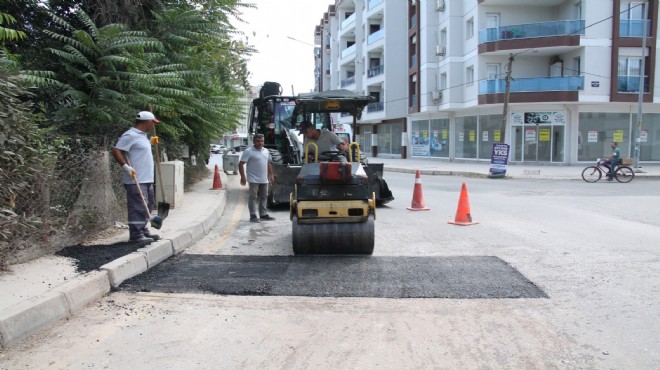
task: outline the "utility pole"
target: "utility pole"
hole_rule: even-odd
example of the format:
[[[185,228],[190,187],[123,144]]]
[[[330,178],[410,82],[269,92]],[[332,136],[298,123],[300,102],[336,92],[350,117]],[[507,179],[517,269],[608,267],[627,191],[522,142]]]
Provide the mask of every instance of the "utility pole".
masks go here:
[[[505,92],[504,99],[502,120],[501,131],[500,142],[505,143],[505,130],[507,121],[508,111],[509,98],[510,94],[510,84],[511,78],[512,66],[514,59],[513,54],[510,54],[509,60],[505,67],[506,68],[505,87]]]
[[[637,121],[635,133],[634,172],[643,172],[640,168],[639,164],[641,148],[641,132],[643,120],[643,109],[642,111],[644,97],[645,83],[645,64],[647,49],[647,35],[648,11],[649,1],[647,0],[643,3],[642,36],[642,47],[640,71],[640,77],[638,99]]]

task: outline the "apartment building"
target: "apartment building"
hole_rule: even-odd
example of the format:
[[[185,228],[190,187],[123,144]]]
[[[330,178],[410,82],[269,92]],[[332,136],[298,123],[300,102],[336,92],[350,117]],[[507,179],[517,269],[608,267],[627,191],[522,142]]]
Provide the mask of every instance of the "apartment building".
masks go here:
[[[510,145],[510,161],[558,164],[589,162],[608,153],[610,141],[618,142],[624,156],[636,158],[637,147],[640,163],[660,162],[660,90],[654,80],[660,63],[656,57],[658,42],[658,0],[371,0],[338,0],[328,9],[316,31],[318,44],[319,90],[343,88],[373,95],[379,103],[369,106],[358,125],[360,144],[376,155],[467,161],[490,161],[493,143],[503,142]],[[638,120],[641,95],[643,117]]]
[[[408,37],[408,25],[404,20],[409,11],[407,1],[365,0],[343,0],[331,5],[316,28],[314,37],[320,48],[316,56],[320,90],[339,89],[346,89],[374,96],[374,101],[363,113],[356,131],[356,136],[363,151],[369,152],[374,156],[384,156],[401,157],[406,155],[402,141],[407,124],[407,110],[408,92],[406,85],[407,71],[411,62],[406,45]],[[338,118],[343,123],[351,123],[351,116]]]

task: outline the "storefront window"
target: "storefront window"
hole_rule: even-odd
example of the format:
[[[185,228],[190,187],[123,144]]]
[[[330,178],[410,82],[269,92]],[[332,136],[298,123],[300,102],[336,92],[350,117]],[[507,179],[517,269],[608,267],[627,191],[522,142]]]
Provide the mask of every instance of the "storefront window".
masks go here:
[[[477,158],[477,116],[471,116],[467,117],[456,117],[456,132],[455,136],[456,150],[455,154],[456,158],[473,159]]]
[[[493,143],[503,142],[501,130],[502,126],[502,115],[485,115],[483,116],[479,116],[479,130],[478,134],[479,150],[479,159],[489,159],[491,158]]]
[[[640,136],[641,147],[640,148],[640,161],[660,161],[660,114],[643,114],[643,123]],[[638,126],[634,125],[633,126],[636,130]],[[637,119],[633,116],[633,120]],[[633,137],[635,137],[636,133]]]
[[[412,121],[411,144],[412,157],[430,157],[430,143],[429,124],[429,120],[422,120],[420,121]]]
[[[382,155],[400,156],[401,152],[401,136],[403,129],[401,124],[382,124],[378,126],[378,151],[379,155],[384,154]]]
[[[449,136],[449,119],[435,119],[430,121],[430,157],[437,157],[448,158],[449,156],[450,143]]]
[[[611,154],[610,143],[614,141],[618,143],[619,148],[623,157],[631,157],[630,142],[630,114],[626,113],[610,113],[586,112],[579,114],[578,149],[578,161],[594,161],[598,158],[606,157]]]

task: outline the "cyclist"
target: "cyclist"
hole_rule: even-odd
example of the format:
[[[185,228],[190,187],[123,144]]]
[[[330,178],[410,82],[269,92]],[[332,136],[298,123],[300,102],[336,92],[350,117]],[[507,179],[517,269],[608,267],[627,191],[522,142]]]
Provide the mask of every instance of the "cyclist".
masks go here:
[[[608,163],[610,167],[610,171],[608,175],[607,176],[607,181],[611,181],[613,180],[617,165],[619,164],[621,155],[620,150],[617,146],[617,142],[612,142],[611,145],[610,145],[613,151],[609,158],[607,159],[607,163]]]

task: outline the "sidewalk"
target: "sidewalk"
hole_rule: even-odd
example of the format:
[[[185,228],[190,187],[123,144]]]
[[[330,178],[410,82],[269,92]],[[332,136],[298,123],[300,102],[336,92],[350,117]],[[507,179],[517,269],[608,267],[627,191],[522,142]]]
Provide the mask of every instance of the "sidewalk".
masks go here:
[[[490,162],[470,162],[466,163],[450,162],[428,158],[399,159],[381,158],[368,158],[368,163],[384,163],[384,171],[394,172],[415,173],[417,169],[424,175],[443,175],[488,178]],[[572,179],[582,181],[581,174],[584,168],[592,164],[588,163],[570,166],[560,165],[532,164],[511,164],[507,166],[506,178],[519,179]],[[640,168],[641,172],[636,172],[635,178],[660,178],[660,165],[644,165]]]
[[[144,272],[171,256],[179,253],[205,236],[222,215],[227,197],[227,189],[212,190],[213,175],[196,184],[184,195],[183,204],[171,209],[159,233],[163,239],[104,265],[99,270],[83,274],[78,272],[70,259],[54,255],[40,258],[24,264],[12,265],[9,273],[0,274],[0,348],[10,346],[29,335],[33,334],[82,309],[88,304],[97,300],[128,279]],[[405,159],[369,158],[369,163],[383,163],[385,172],[397,172],[414,173],[419,169],[423,175],[444,175],[474,177],[487,177],[490,166],[488,162],[472,163],[443,162],[437,159]],[[535,165],[513,165],[508,166],[506,177],[516,179],[550,179],[581,180],[581,171],[588,164],[569,166]],[[644,165],[636,177],[660,179],[660,165]],[[100,244],[112,244],[128,240],[128,230],[122,230],[96,242]],[[221,172],[223,186],[227,187],[227,176]]]
[[[205,236],[215,225],[223,211],[227,197],[226,187],[221,190],[210,190],[214,184],[212,176],[192,186],[191,191],[185,193],[182,204],[171,209],[160,230],[151,230],[161,235],[162,239],[125,256],[104,265],[98,270],[86,273],[77,273],[75,264],[68,258],[55,255],[47,256],[22,264],[10,265],[11,272],[0,274],[0,348],[8,347],[28,336],[50,326],[59,320],[65,318],[82,309],[88,304],[97,300],[128,279],[144,272],[171,256],[181,252]],[[104,238],[95,240],[93,244],[109,245],[120,242],[126,242],[128,238],[128,229],[121,229]],[[224,187],[226,185],[226,176],[221,173]]]

